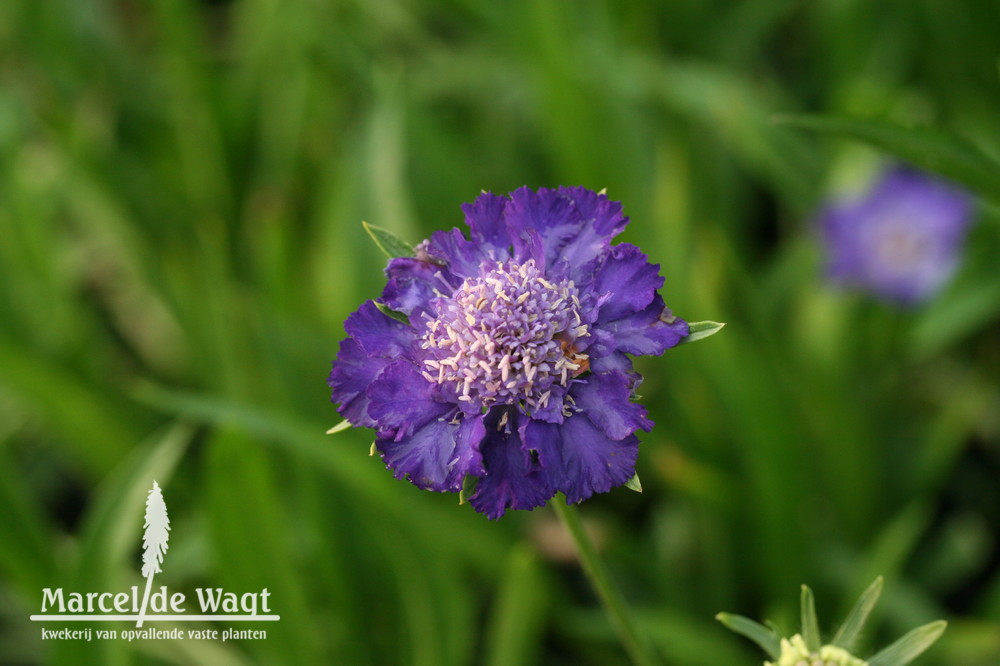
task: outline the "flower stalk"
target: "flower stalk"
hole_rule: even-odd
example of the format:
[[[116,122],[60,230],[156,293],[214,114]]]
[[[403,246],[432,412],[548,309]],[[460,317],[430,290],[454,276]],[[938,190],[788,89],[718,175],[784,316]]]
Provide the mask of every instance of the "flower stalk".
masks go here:
[[[611,579],[607,569],[583,526],[575,506],[565,504],[564,497],[560,495],[549,502],[574,541],[584,571],[600,600],[608,617],[633,663],[639,666],[652,666],[658,662],[648,641],[640,631],[622,595]]]

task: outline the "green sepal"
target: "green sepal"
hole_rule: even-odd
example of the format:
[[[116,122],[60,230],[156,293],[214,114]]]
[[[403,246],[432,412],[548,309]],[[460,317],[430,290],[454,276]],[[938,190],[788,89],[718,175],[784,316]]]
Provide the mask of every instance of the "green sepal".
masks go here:
[[[325,434],[332,435],[349,429],[354,426],[347,420],[343,420],[342,422],[334,426],[327,430]]]
[[[642,493],[642,488],[637,471],[625,484],[625,487],[638,493]]]
[[[711,336],[719,332],[727,324],[711,321],[689,322],[689,334],[680,340],[679,344],[685,344],[697,341]]]
[[[771,658],[776,660],[780,658],[781,650],[780,638],[776,632],[748,618],[739,615],[727,613],[718,613],[715,618],[729,629],[748,638],[762,648]]]
[[[909,632],[901,638],[872,657],[868,661],[869,666],[903,666],[909,663],[930,647],[944,633],[948,623],[942,619],[924,625]]]
[[[391,232],[381,227],[362,221],[362,225],[380,250],[390,259],[398,257],[413,257],[413,246],[400,239]]]
[[[880,575],[862,594],[843,623],[838,630],[830,644],[852,653],[858,637],[867,619],[882,593],[883,579]]]
[[[819,629],[814,596],[812,590],[806,585],[802,585],[800,609],[801,617],[801,634],[806,645],[810,652],[818,652],[822,644]]]
[[[459,505],[465,504],[469,496],[474,493],[478,481],[477,477],[467,475],[464,477],[462,487],[459,493]]]
[[[373,301],[374,304],[379,311],[388,316],[396,320],[408,325],[410,324],[408,317],[404,313],[390,309],[389,307],[384,304],[377,301]]]

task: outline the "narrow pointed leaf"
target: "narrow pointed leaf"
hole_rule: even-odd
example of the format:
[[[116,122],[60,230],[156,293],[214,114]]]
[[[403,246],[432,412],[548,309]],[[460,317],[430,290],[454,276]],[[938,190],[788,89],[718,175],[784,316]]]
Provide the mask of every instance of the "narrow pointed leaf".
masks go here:
[[[332,427],[325,432],[326,435],[335,434],[350,429],[353,425],[347,420],[343,420],[342,422]]]
[[[362,224],[364,228],[381,251],[386,254],[388,258],[405,257],[413,256],[413,246],[400,239],[391,232],[381,227],[376,226],[363,221]]]
[[[938,620],[919,627],[909,632],[901,638],[868,660],[869,666],[903,666],[909,663],[925,651],[940,637],[947,627],[947,622],[943,620]]]
[[[726,324],[712,321],[701,321],[689,323],[689,334],[680,340],[679,344],[684,344],[694,342],[706,338],[715,334],[721,330]]]
[[[631,478],[625,483],[625,487],[638,493],[642,493],[642,487],[637,473],[635,473],[632,478]]]
[[[862,594],[844,622],[838,630],[832,641],[832,645],[842,648],[850,652],[854,649],[856,641],[868,617],[881,594],[883,585],[883,579],[880,575]]]
[[[801,595],[801,628],[802,636],[808,648],[811,652],[815,652],[819,650],[822,644],[820,636],[813,592],[808,586],[803,585]]]
[[[729,629],[750,639],[763,649],[772,659],[780,659],[780,639],[777,633],[750,619],[739,615],[726,613],[720,613],[716,615],[716,619]]]
[[[966,186],[983,196],[994,201],[1000,200],[1000,163],[984,153],[977,147],[958,136],[932,128],[910,128],[882,121],[826,116],[804,115],[783,115],[774,120],[779,124],[849,137],[865,142],[894,154],[900,158]]]
[[[410,323],[406,315],[400,312],[391,309],[385,305],[377,301],[373,301],[377,309],[384,314],[390,317],[408,325]]]

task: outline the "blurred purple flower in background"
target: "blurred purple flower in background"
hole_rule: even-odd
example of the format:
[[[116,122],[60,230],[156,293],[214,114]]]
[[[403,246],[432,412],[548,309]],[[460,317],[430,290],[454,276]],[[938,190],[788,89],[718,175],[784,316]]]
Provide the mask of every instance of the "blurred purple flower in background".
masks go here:
[[[907,304],[921,303],[932,297],[951,277],[959,264],[963,242],[974,209],[971,194],[947,182],[911,168],[897,166],[886,170],[866,194],[858,198],[831,204],[820,214],[820,226],[828,257],[828,274],[836,282],[859,286],[887,300]]]
[[[329,378],[333,401],[340,403],[339,411],[352,425],[376,428],[376,447],[397,478],[406,478],[422,489],[457,492],[468,475],[479,479],[470,504],[490,518],[499,518],[508,508],[530,509],[543,504],[560,490],[571,504],[625,483],[633,476],[638,449],[636,430],[654,426],[643,407],[631,401],[640,379],[627,355],[661,354],[688,334],[688,324],[671,313],[658,292],[664,280],[636,245],[609,243],[628,225],[620,204],[587,189],[562,187],[554,190],[522,188],[505,197],[485,193],[463,207],[471,241],[458,229],[437,232],[416,247],[415,257],[392,258],[386,270],[389,279],[378,304],[369,300],[344,323],[347,332]],[[385,309],[406,315],[393,318]]]

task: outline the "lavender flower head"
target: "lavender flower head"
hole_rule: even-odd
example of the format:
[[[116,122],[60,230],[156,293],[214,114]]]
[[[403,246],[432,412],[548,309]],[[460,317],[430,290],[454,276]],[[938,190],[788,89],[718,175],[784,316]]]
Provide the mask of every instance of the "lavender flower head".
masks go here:
[[[908,304],[923,302],[935,294],[950,278],[958,266],[961,249],[973,208],[972,196],[957,187],[921,172],[903,167],[888,169],[865,196],[858,199],[833,203],[821,214],[820,225],[828,255],[828,274],[836,282],[858,285],[887,300]]]
[[[660,354],[688,335],[688,324],[672,314],[658,292],[664,280],[636,245],[610,243],[629,223],[619,203],[581,187],[532,190],[523,187],[506,197],[485,193],[463,208],[470,238],[457,229],[439,231],[417,246],[414,257],[392,258],[386,270],[388,281],[378,302],[366,301],[344,324],[349,337],[343,341],[328,381],[339,412],[353,425],[376,428],[376,446],[389,469],[423,489],[458,492],[467,476],[479,479],[470,504],[493,520],[508,510],[539,507],[560,490],[571,504],[625,483],[633,476],[639,444],[635,432],[653,427],[645,409],[631,401],[640,379],[628,355]]]

